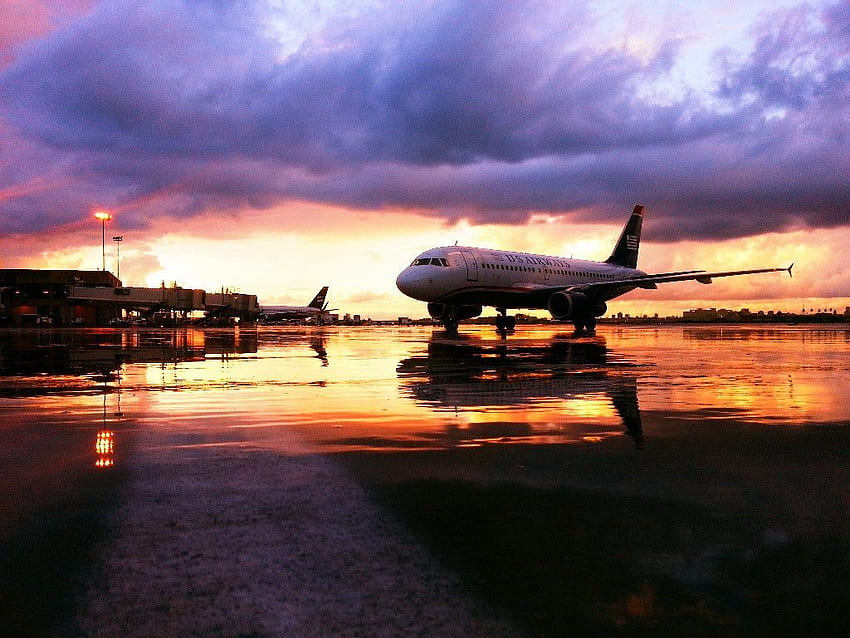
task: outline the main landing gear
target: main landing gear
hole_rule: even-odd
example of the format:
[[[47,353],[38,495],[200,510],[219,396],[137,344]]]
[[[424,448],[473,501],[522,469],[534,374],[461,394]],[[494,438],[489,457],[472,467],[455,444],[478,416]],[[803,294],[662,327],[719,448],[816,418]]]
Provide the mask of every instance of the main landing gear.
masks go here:
[[[516,318],[507,316],[507,308],[499,308],[497,309],[500,314],[496,319],[496,329],[503,332],[506,331],[514,330],[516,325]]]
[[[585,317],[577,317],[573,319],[573,323],[576,334],[584,334],[591,335],[595,334],[596,330],[597,321],[596,317],[590,316]]]

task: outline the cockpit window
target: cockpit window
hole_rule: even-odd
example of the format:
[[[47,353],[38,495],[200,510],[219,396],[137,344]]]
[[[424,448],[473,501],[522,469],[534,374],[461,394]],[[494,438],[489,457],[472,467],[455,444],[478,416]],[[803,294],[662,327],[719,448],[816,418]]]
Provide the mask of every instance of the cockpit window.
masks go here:
[[[414,260],[411,266],[417,266],[430,265],[442,267],[448,267],[449,264],[446,258],[426,257],[421,257]]]

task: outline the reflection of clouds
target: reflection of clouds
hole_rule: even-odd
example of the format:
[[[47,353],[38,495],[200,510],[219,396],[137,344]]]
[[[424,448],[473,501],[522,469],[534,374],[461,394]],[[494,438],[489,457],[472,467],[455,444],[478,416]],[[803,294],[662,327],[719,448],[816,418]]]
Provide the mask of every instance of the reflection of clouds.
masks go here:
[[[687,411],[699,407],[699,413],[717,419],[735,418],[754,422],[769,423],[788,420],[813,422],[846,420],[848,414],[847,403],[839,398],[846,396],[846,347],[850,338],[844,328],[751,324],[743,325],[720,325],[685,327],[681,332],[686,352],[699,352],[697,373],[690,369],[672,371],[665,386],[647,391],[647,395],[665,406]]]
[[[436,333],[429,342],[427,354],[402,360],[397,367],[403,393],[420,405],[426,406],[436,412],[462,412],[475,415],[475,421],[462,426],[452,425],[439,435],[455,442],[511,441],[544,442],[564,440],[563,416],[576,414],[599,420],[609,415],[612,405],[627,432],[640,445],[642,441],[642,426],[638,407],[636,378],[626,373],[624,363],[609,361],[609,353],[603,338],[585,339],[550,338],[485,341],[473,336],[446,338]],[[538,423],[541,409],[563,417],[543,424]]]
[[[7,375],[33,375],[32,384],[23,383],[21,389],[24,396],[34,391],[33,385],[38,385],[45,392],[51,392],[51,384],[56,385],[64,374],[61,390],[66,392],[78,386],[90,389],[90,382],[113,380],[116,372],[126,363],[159,363],[166,364],[190,361],[201,361],[209,357],[258,352],[257,330],[200,330],[188,328],[159,330],[117,328],[64,331],[0,331],[0,377]]]
[[[97,416],[97,429],[92,435],[95,468],[106,469],[116,466],[118,441],[122,435],[114,424],[125,416],[121,406],[122,372],[127,363],[158,363],[164,368],[182,362],[202,362],[207,358],[226,357],[234,353],[255,353],[257,349],[257,334],[255,330],[211,330],[179,329],[159,330],[115,328],[111,329],[94,329],[19,331],[0,331],[0,396],[27,398],[30,405],[40,405],[41,412],[56,411]],[[97,408],[93,404],[93,397],[97,397]]]

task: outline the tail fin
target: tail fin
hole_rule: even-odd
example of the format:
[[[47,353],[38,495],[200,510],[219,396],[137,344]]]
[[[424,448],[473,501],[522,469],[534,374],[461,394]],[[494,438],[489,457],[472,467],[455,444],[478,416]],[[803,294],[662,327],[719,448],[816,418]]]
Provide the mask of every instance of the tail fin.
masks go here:
[[[317,294],[309,304],[308,306],[314,308],[322,309],[325,304],[325,300],[328,289],[328,287],[324,285]]]
[[[637,268],[637,262],[644,206],[640,205],[636,205],[620,236],[618,241],[611,255],[604,263],[632,268]]]

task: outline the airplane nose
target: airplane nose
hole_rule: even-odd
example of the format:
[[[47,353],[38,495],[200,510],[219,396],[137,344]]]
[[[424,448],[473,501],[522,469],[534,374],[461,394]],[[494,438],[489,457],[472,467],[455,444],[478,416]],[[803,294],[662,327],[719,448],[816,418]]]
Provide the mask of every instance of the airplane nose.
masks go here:
[[[413,298],[418,298],[418,293],[421,287],[421,283],[415,273],[411,272],[411,268],[407,268],[399,274],[396,280],[396,286],[404,294]]]
[[[397,288],[404,294],[409,295],[410,277],[409,269],[405,269],[397,275],[396,284]]]

